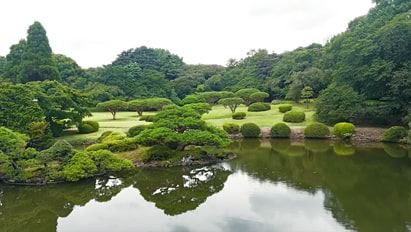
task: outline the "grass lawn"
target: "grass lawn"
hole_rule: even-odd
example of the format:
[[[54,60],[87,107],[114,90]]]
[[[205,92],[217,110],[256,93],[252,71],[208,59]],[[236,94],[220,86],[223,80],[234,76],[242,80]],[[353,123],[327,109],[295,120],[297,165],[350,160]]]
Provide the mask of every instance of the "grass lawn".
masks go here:
[[[272,105],[271,110],[267,111],[259,112],[248,112],[247,107],[242,105],[237,108],[236,112],[246,112],[247,115],[245,119],[241,120],[235,120],[231,118],[232,113],[229,108],[225,108],[220,105],[212,107],[212,112],[211,110],[208,114],[204,114],[202,118],[208,123],[217,127],[222,128],[222,125],[227,122],[237,123],[237,124],[241,125],[245,123],[254,123],[261,127],[270,127],[277,123],[282,122],[283,114],[278,111],[278,105]],[[307,109],[304,105],[293,105],[293,111],[304,111],[306,115],[306,120],[301,123],[285,123],[291,126],[306,126],[314,122],[313,115],[316,112],[311,108]]]

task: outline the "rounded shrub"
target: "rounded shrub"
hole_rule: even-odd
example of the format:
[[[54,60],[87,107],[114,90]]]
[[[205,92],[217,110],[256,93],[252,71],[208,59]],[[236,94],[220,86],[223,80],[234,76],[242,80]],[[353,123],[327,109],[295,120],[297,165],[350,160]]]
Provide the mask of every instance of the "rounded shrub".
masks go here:
[[[260,136],[261,130],[259,126],[254,123],[246,123],[241,126],[240,131],[243,136],[243,137],[248,138],[256,138]]]
[[[109,131],[105,131],[105,133],[104,131],[96,141],[97,143],[101,143],[104,139],[112,134],[120,134],[117,132]]]
[[[355,128],[355,127],[352,123],[342,122],[334,125],[334,132],[333,132],[336,137],[347,139],[351,138],[352,134],[353,135]]]
[[[232,119],[240,120],[245,118],[246,114],[245,112],[236,112],[232,114]]]
[[[166,160],[173,156],[175,152],[176,151],[169,148],[170,147],[157,145],[155,146],[154,146],[142,154],[140,159],[144,162],[151,161],[159,161]]]
[[[292,110],[292,105],[290,104],[281,104],[283,105],[279,105],[279,112],[280,112],[284,113]]]
[[[304,137],[307,138],[326,138],[329,134],[330,133],[329,129],[325,124],[321,123],[313,123],[305,128],[304,131]]]
[[[228,122],[223,124],[223,129],[229,134],[238,134],[240,130],[240,126],[239,125],[235,123],[230,123]]]
[[[291,129],[290,128],[287,124],[283,123],[278,123],[271,127],[270,134],[272,138],[289,138],[291,133]]]
[[[80,124],[78,127],[78,129],[79,133],[84,134],[95,132],[95,129],[93,128],[94,127],[88,124]]]
[[[383,137],[382,140],[384,142],[397,142],[406,136],[406,131],[404,127],[400,126],[394,126],[384,131]]]
[[[137,149],[137,144],[135,144],[132,140],[126,139],[122,139],[124,140],[115,140],[105,143],[108,147],[108,151],[109,150],[112,152],[121,152],[133,150]]]
[[[89,151],[95,151],[104,149],[108,149],[108,145],[107,144],[103,144],[97,143],[99,144],[93,144],[89,146],[84,150]]]
[[[271,109],[271,105],[267,103],[263,103],[259,102],[257,103],[253,103],[248,107],[248,111],[250,112],[254,112],[267,111]]]
[[[154,115],[144,115],[142,116],[141,116],[139,120],[141,121],[152,122],[154,121]]]
[[[136,125],[138,126],[134,126],[130,128],[129,129],[127,132],[127,137],[134,137],[141,133],[143,131],[147,128],[147,125]]]
[[[99,129],[99,123],[96,121],[90,120],[86,120],[88,121],[83,121],[84,124],[88,124],[92,126],[95,130],[96,131],[100,130]]]
[[[305,113],[301,111],[287,111],[283,116],[283,120],[284,122],[297,123],[303,122],[305,119]]]

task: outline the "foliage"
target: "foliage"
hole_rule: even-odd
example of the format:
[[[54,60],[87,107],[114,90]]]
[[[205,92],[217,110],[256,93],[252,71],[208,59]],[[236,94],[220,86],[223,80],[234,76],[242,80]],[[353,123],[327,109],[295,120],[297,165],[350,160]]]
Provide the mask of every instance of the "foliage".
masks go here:
[[[221,104],[226,107],[227,106],[229,107],[232,113],[236,113],[235,112],[237,108],[240,104],[244,104],[244,100],[241,98],[223,98],[218,101],[219,104]]]
[[[350,123],[342,122],[334,125],[334,130],[333,130],[334,135],[340,138],[349,138],[354,134],[355,128],[354,124]]]
[[[100,143],[101,142],[106,138],[111,135],[121,135],[117,132],[109,131],[105,131],[99,136],[101,137],[97,138],[96,142]]]
[[[245,123],[241,126],[240,131],[241,135],[242,134],[244,138],[258,138],[260,136],[261,130],[259,126],[254,123]]]
[[[249,105],[248,110],[250,112],[254,112],[267,111],[271,109],[271,105],[268,103],[264,103],[259,102],[255,103],[251,103],[253,104]]]
[[[92,177],[97,170],[98,170],[96,165],[94,163],[90,156],[85,152],[78,152],[74,154],[74,155],[66,166],[64,166],[62,173],[64,177],[67,181],[77,181],[85,178]]]
[[[293,110],[292,109],[292,105],[290,104],[281,104],[283,105],[279,105],[279,112],[285,113],[285,112]]]
[[[301,98],[305,100],[306,104],[307,109],[308,108],[309,100],[310,99],[313,97],[313,89],[311,87],[308,86],[304,87],[301,91]]]
[[[158,110],[156,111],[161,111],[163,107],[167,105],[172,104],[172,101],[166,98],[148,98],[150,99],[146,99],[148,108]]]
[[[246,117],[246,113],[244,112],[236,112],[232,114],[232,119],[240,120],[245,118]]]
[[[138,116],[142,116],[144,111],[148,109],[148,101],[144,99],[137,99],[135,100],[134,100],[127,102],[128,107],[126,107],[130,110],[133,110],[137,112],[138,114]]]
[[[75,152],[71,144],[64,140],[59,140],[53,145],[49,148],[45,150],[40,151],[36,158],[46,165],[51,162],[56,162],[56,161],[62,164],[66,163],[67,161],[71,159]]]
[[[108,111],[112,114],[113,118],[113,120],[116,120],[116,115],[118,111],[127,109],[127,103],[123,101],[119,100],[111,100],[109,101],[98,103],[96,107],[101,110]]]
[[[313,123],[305,128],[304,131],[304,137],[307,138],[326,138],[329,134],[330,133],[329,129],[325,124],[321,123]]]
[[[137,145],[136,145],[135,141],[129,138],[123,138],[125,139],[121,139],[109,141],[104,141],[105,144],[107,144],[108,148],[109,151],[114,152],[121,152],[133,150],[137,149]]]
[[[384,131],[384,132],[382,140],[384,142],[397,142],[399,141],[406,136],[406,131],[404,127],[400,126],[394,126]]]
[[[283,116],[283,120],[284,122],[299,123],[304,121],[305,119],[305,113],[301,111],[287,111]]]
[[[82,134],[95,132],[99,130],[99,123],[97,121],[93,121],[89,120],[87,121],[83,121],[78,127],[79,133],[83,133]]]
[[[136,126],[130,127],[127,132],[127,137],[134,137],[136,136],[146,129],[147,129],[147,125],[138,125]]]
[[[153,161],[159,161],[166,160],[173,156],[175,152],[176,151],[166,146],[156,145],[155,145],[142,154],[142,155],[140,160],[144,162]]]
[[[326,123],[332,124],[343,121],[348,121],[354,114],[358,108],[361,97],[350,86],[344,85],[338,85],[333,83],[326,89],[322,91],[316,101],[316,114],[319,121]]]
[[[238,134],[240,131],[240,126],[239,124],[227,122],[228,123],[224,123],[223,126],[224,131],[225,131],[229,134]]]
[[[99,151],[94,151],[86,153],[91,157],[99,172],[115,171],[119,171],[123,169],[127,169],[134,168],[134,166],[131,161],[123,159],[120,158],[109,151],[105,150],[97,150]]]
[[[108,149],[108,145],[103,143],[104,144],[100,143],[95,143],[97,144],[93,144],[89,146],[84,150],[89,151],[94,151],[101,150],[105,149],[106,150]]]
[[[251,101],[254,102],[263,102],[265,98],[268,98],[269,96],[269,94],[265,92],[255,92],[253,93],[249,96]]]
[[[32,122],[29,126],[29,130],[30,140],[28,146],[31,147],[35,148],[37,150],[43,150],[49,148],[55,142],[52,135],[51,131],[47,123],[45,122]]]
[[[144,115],[142,116],[141,116],[139,120],[141,121],[152,122],[154,121],[154,115]]]
[[[278,123],[271,127],[270,134],[271,138],[289,138],[291,133],[291,129],[290,128],[287,124],[283,123]]]
[[[198,94],[192,94],[185,96],[185,97],[182,101],[182,103],[183,105],[188,104],[199,103],[203,103],[206,101]]]
[[[209,104],[205,103],[190,103],[192,104],[187,104],[183,106],[183,108],[186,107],[193,109],[199,114],[202,115],[209,112],[210,110],[211,112],[211,108]]]
[[[243,99],[246,106],[248,106],[252,103],[254,98],[251,97],[251,95],[261,91],[257,90],[259,89],[251,88],[247,88],[245,89],[241,89],[236,92],[235,91],[235,96],[236,96]]]
[[[188,145],[194,143],[198,145],[201,144],[210,144],[223,146],[228,145],[231,141],[227,138],[227,134],[221,130],[207,125],[204,120],[199,119],[202,117],[196,111],[190,108],[173,105],[170,105],[163,108],[163,110],[154,116],[154,122],[145,130],[140,133],[135,139],[137,142],[147,146],[162,145],[179,150],[183,150]]]

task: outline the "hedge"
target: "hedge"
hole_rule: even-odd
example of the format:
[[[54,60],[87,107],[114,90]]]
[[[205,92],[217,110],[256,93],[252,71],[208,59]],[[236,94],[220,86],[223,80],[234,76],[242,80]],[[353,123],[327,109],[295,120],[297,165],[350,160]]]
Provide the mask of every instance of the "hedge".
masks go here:
[[[246,114],[245,112],[236,112],[232,114],[232,119],[240,120],[245,118]]]
[[[352,123],[342,122],[334,125],[334,132],[333,132],[336,137],[348,139],[349,138],[353,135],[355,128],[355,127]]]
[[[293,110],[292,109],[292,105],[290,104],[281,104],[283,105],[279,105],[279,112],[285,113],[285,112]]]
[[[305,113],[301,111],[287,111],[283,116],[283,120],[284,122],[297,123],[303,122],[305,119]]]
[[[248,111],[251,112],[256,112],[267,111],[271,109],[271,105],[267,103],[263,103],[259,102],[257,103],[253,103],[248,107]]]
[[[283,123],[278,123],[271,127],[270,134],[272,138],[289,138],[291,133],[291,129],[290,128],[287,124]]]
[[[329,134],[330,133],[329,129],[325,124],[321,123],[313,123],[305,128],[304,131],[304,137],[307,138],[326,138]]]
[[[244,138],[258,138],[261,132],[261,130],[259,126],[254,123],[246,123],[241,126],[240,131]]]

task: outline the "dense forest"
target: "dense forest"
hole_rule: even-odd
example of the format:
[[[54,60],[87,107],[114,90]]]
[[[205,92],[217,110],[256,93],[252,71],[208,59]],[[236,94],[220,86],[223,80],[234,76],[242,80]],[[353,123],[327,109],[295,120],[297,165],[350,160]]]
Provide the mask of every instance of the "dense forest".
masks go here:
[[[53,53],[43,26],[38,21],[29,27],[27,37],[11,47],[8,56],[0,57],[1,103],[1,125],[24,133],[32,119],[10,122],[10,118],[17,118],[9,112],[20,112],[20,117],[38,118],[40,113],[53,128],[53,134],[58,135],[58,120],[69,119],[77,125],[88,112],[82,106],[94,106],[98,103],[114,99],[126,101],[150,98],[166,98],[177,104],[207,101],[202,98],[194,98],[204,92],[226,91],[234,93],[242,89],[253,88],[269,94],[265,101],[277,99],[285,99],[299,102],[304,87],[310,87],[316,103],[318,120],[330,124],[340,121],[350,121],[357,124],[372,125],[403,124],[408,123],[411,98],[411,2],[404,0],[373,0],[376,4],[367,15],[356,18],[350,22],[346,31],[330,39],[325,45],[313,44],[280,54],[271,53],[264,49],[252,50],[241,60],[230,59],[226,66],[200,64],[196,65],[185,64],[182,58],[164,49],[143,46],[126,50],[120,53],[112,63],[100,67],[83,69],[72,59],[64,55]],[[38,100],[38,105],[33,105],[33,99]],[[9,92],[13,92],[13,97],[8,96]]]

